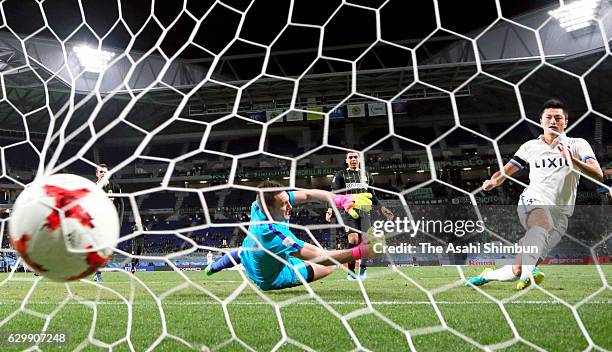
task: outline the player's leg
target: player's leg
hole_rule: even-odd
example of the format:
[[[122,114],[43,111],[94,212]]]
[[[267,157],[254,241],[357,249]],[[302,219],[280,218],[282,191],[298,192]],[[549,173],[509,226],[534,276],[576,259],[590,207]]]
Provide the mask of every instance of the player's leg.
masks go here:
[[[313,280],[311,281],[316,281],[321,279],[333,273],[337,268],[336,266],[326,266],[319,264],[313,263],[309,263],[311,266],[313,270]]]
[[[520,277],[517,285],[517,289],[523,289],[530,285],[531,276],[535,280],[540,281],[544,278],[536,267],[542,256],[547,245],[549,234],[553,227],[553,222],[550,210],[548,207],[533,208],[529,213],[526,220],[527,226],[527,230],[524,237],[519,240],[519,244],[523,249],[531,248],[535,248],[535,251],[525,251],[519,255],[520,259],[520,269],[515,261],[514,270]]]
[[[348,245],[348,249],[351,249],[357,246],[358,246],[359,242],[360,242],[359,238],[359,234],[356,232],[349,232],[347,235]],[[350,280],[356,280],[355,273],[356,262],[357,261],[353,260],[349,262],[348,261],[348,266],[349,274],[347,275],[347,279]]]
[[[269,285],[257,284],[263,291],[273,290],[279,290],[302,285],[304,281],[309,282],[314,281],[314,273],[313,264],[297,258],[291,257],[288,260],[288,264],[285,264],[278,274],[275,280]]]
[[[472,285],[477,286],[481,286],[489,282],[494,281],[514,281],[519,278],[514,274],[512,265],[506,265],[498,269],[487,268],[482,271],[479,275],[469,278],[465,284],[466,287]]]
[[[237,265],[241,264],[240,254],[240,250],[235,249],[214,261],[205,268],[205,274],[208,276],[225,269],[228,269]]]
[[[370,215],[369,213],[360,211],[360,230],[365,231],[371,227]],[[364,258],[360,260],[360,266],[359,279],[364,281],[367,277],[367,269],[368,259]],[[362,234],[358,234],[359,243],[363,242],[362,241]]]
[[[364,258],[360,260],[359,271],[359,279],[361,280],[365,280],[367,277],[367,271],[368,259],[366,258]],[[360,236],[359,236],[360,238],[362,237]],[[361,238],[360,241],[361,243]]]
[[[130,264],[130,272],[133,274],[135,274],[135,266],[137,262],[137,259],[133,256],[136,255],[136,251],[137,245],[135,240],[134,237],[131,241],[131,250],[132,258]]]
[[[345,227],[345,231],[347,235],[348,249],[350,250],[358,246],[360,242],[359,235],[357,231],[360,227],[361,223],[359,219],[355,219],[343,212],[342,216],[342,220]],[[347,276],[347,280],[355,280],[356,276],[355,269],[356,263],[354,260],[348,262],[348,267],[349,273]]]
[[[136,256],[141,256],[143,252],[144,248],[144,238],[141,236],[134,239],[133,240],[133,246],[134,244],[133,250],[133,254]],[[131,273],[134,274],[139,263],[139,258],[135,257],[133,259],[132,257]]]
[[[371,229],[365,237],[363,243],[351,249],[327,251],[306,242],[299,252],[292,253],[294,257],[290,257],[289,261],[291,265],[287,265],[282,269],[274,282],[269,285],[263,285],[256,283],[262,290],[276,290],[291,287],[302,284],[304,280],[307,282],[322,278],[328,275],[334,271],[336,263],[346,263],[356,260],[373,256],[375,253],[374,249],[376,244],[384,244],[384,237],[374,237]],[[245,262],[245,272],[249,273],[249,269],[248,262]],[[372,236],[372,240],[368,239]]]
[[[510,282],[518,280],[522,275],[522,267],[523,259],[522,255],[517,255],[513,265],[506,265],[494,270],[490,268],[485,269],[480,275],[468,279],[465,285],[469,287],[470,285],[481,286],[489,282],[494,281]],[[529,207],[524,204],[521,199],[517,208],[517,211],[520,222],[527,231],[530,236],[538,236],[533,233],[537,231],[529,232],[530,226],[529,219],[531,213],[535,214],[532,219],[531,225],[534,226],[537,224],[544,224],[544,218],[545,214],[542,213],[543,209]],[[535,266],[527,270],[533,271]],[[524,238],[518,243],[520,244]]]
[[[510,282],[518,280],[521,275],[521,256],[516,255],[514,264],[510,265],[505,265],[500,268],[496,269],[487,268],[482,271],[480,275],[470,278],[468,282],[476,286],[480,286],[493,281]],[[470,286],[467,282],[465,286]]]
[[[538,267],[544,260],[550,252],[561,240],[567,229],[568,219],[566,215],[560,213],[558,208],[552,207],[548,209],[552,220],[553,229],[549,230],[544,239],[544,243],[542,248],[538,248],[539,252],[539,257],[533,267],[524,269],[521,265],[521,272],[520,270],[521,280],[517,285],[517,289],[523,289],[529,286],[532,279],[538,286],[542,283],[545,277],[545,275]],[[525,272],[524,270],[531,270],[526,272],[527,273],[527,277],[523,282],[522,277]],[[519,258],[523,256],[516,256]]]
[[[313,263],[296,258],[291,257],[289,260],[289,265],[287,265],[282,269],[274,282],[268,287],[261,288],[265,290],[278,290],[302,285],[305,282],[309,283],[323,278],[334,272],[336,268],[333,265],[329,266]]]
[[[377,244],[384,245],[384,237],[377,237],[372,234],[373,228],[361,238],[364,240],[358,245],[352,248],[341,250],[336,250],[328,251],[308,243],[305,243],[303,247],[298,252],[293,254],[294,256],[307,261],[325,266],[332,266],[338,263],[348,263],[360,259],[372,257],[376,254],[375,249]]]

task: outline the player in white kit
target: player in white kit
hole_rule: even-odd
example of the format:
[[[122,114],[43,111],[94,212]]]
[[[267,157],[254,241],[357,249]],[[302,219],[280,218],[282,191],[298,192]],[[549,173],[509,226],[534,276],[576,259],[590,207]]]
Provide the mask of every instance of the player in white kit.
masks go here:
[[[517,289],[521,290],[529,286],[532,278],[539,285],[544,278],[544,274],[536,267],[559,242],[567,229],[568,219],[573,213],[579,179],[581,174],[596,180],[603,179],[603,173],[592,149],[588,142],[581,138],[571,138],[564,134],[568,121],[568,113],[563,103],[555,98],[546,102],[541,111],[540,123],[544,133],[538,137],[523,144],[508,163],[503,168],[503,172],[498,171],[483,183],[482,190],[489,191],[501,185],[507,177],[529,166],[529,185],[524,190],[519,198],[517,210],[520,221],[526,231],[525,236],[519,240],[520,247],[532,246],[537,249],[537,253],[523,253],[517,256],[513,265],[507,265],[496,270],[486,269],[478,276],[470,278],[466,285],[480,286],[490,281],[514,281],[518,279]]]

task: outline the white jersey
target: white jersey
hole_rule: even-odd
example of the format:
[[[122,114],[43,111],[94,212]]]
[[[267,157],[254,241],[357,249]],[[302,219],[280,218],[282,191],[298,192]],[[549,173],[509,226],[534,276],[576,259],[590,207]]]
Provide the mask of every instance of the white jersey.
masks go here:
[[[595,154],[587,141],[581,138],[573,138],[561,135],[549,145],[543,140],[543,136],[527,142],[521,146],[509,162],[522,169],[529,165],[529,186],[523,191],[522,198],[535,199],[542,205],[554,205],[564,208],[568,216],[572,214],[576,198],[577,188],[580,177],[580,172],[571,168],[570,162],[563,158],[558,148],[559,142],[569,148],[575,158],[584,161],[591,158],[595,160]]]

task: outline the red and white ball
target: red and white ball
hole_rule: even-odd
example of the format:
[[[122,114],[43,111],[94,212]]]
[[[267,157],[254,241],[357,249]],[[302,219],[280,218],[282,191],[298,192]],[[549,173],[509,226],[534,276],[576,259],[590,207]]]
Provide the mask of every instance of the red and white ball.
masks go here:
[[[82,177],[70,174],[57,174],[36,180],[19,195],[13,207],[9,221],[9,234],[14,248],[31,269],[50,279],[57,281],[67,281],[78,280],[91,274],[111,259],[113,250],[119,238],[120,225],[116,208],[105,192],[93,182]]]

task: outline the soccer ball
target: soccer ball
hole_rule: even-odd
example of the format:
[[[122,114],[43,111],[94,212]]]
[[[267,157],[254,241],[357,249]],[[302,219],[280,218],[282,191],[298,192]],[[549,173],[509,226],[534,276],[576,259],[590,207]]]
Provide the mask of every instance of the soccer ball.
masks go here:
[[[113,203],[102,189],[93,182],[82,177],[69,174],[58,174],[36,180],[23,191],[16,200],[9,221],[9,235],[14,248],[31,269],[46,277],[55,281],[70,281],[80,279],[91,274],[111,259],[113,250],[118,240],[120,227],[117,211]]]

